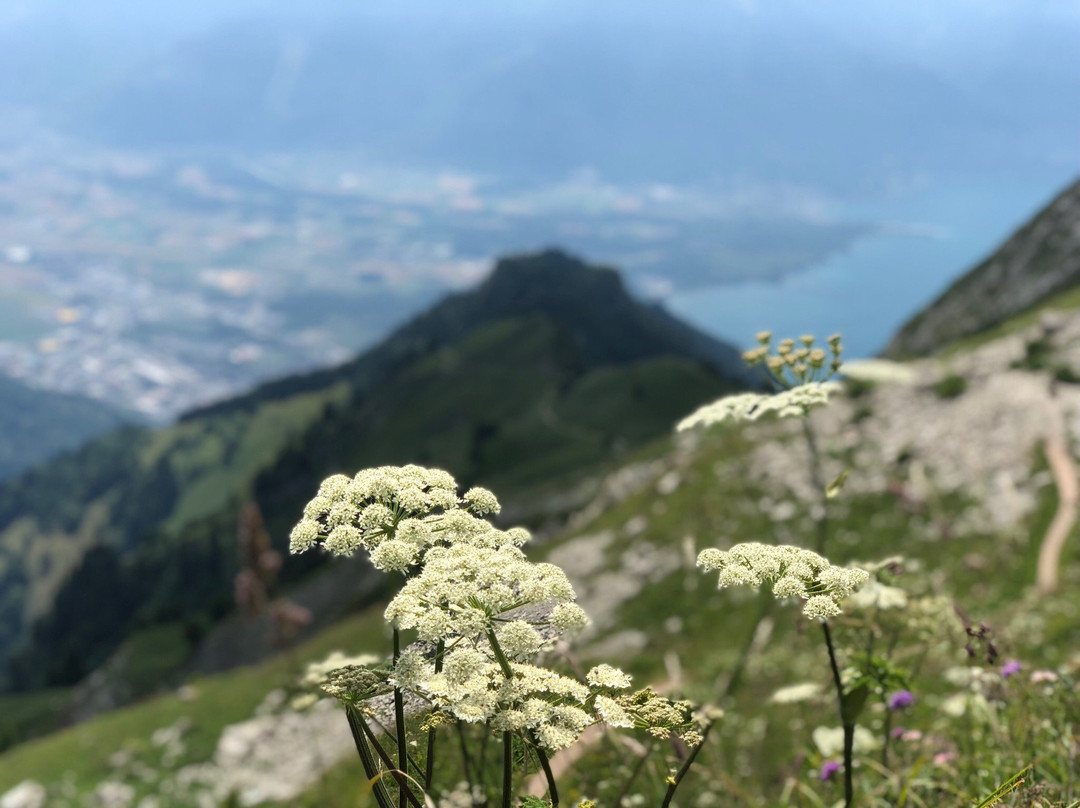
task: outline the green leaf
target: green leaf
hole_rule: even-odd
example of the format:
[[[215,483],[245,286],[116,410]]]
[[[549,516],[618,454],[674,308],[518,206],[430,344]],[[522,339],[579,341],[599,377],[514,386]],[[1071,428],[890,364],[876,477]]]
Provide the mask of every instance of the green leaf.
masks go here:
[[[988,808],[998,802],[1004,797],[1021,786],[1025,781],[1027,777],[1033,770],[1033,766],[1029,765],[1015,774],[1003,783],[992,793],[976,804],[975,808]]]
[[[870,691],[869,683],[863,679],[846,691],[841,701],[841,714],[842,722],[847,725],[852,725],[856,723],[866,704]]]
[[[847,479],[850,473],[850,469],[844,469],[835,479],[826,486],[825,491],[825,495],[827,499],[833,499],[837,497],[843,489]]]

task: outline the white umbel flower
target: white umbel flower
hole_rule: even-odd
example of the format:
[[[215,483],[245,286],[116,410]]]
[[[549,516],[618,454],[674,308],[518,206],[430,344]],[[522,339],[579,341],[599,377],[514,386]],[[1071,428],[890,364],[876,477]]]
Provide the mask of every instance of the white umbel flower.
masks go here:
[[[615,689],[625,689],[631,686],[631,677],[622,671],[607,664],[602,664],[592,668],[587,674],[586,679],[589,684],[595,687]]]
[[[779,598],[797,597],[804,600],[803,614],[812,619],[827,619],[840,613],[840,601],[854,592],[868,579],[869,574],[861,569],[839,567],[831,564],[827,559],[812,551],[787,545],[775,546],[756,543],[745,543],[734,546],[730,550],[706,549],[699,554],[697,564],[706,571],[719,571],[718,584],[720,588],[742,585],[758,587],[766,583],[772,583],[774,594]]]
[[[806,383],[774,394],[744,393],[725,397],[703,406],[680,421],[675,430],[682,431],[700,427],[709,427],[721,424],[755,421],[770,414],[780,418],[799,417],[805,416],[813,409],[828,403],[830,395],[839,391],[842,387],[834,381]]]

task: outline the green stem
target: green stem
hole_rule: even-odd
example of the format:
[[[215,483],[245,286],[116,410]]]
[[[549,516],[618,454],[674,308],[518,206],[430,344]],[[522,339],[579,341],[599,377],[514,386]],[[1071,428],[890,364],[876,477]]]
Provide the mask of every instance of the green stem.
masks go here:
[[[509,680],[513,678],[513,673],[509,662],[497,640],[494,629],[488,628],[488,639],[494,654],[503,672],[505,677]]]
[[[413,804],[414,808],[424,808],[409,787],[406,773],[395,768],[393,761],[385,749],[380,743],[368,724],[361,717],[360,723],[371,744],[375,749],[379,756],[399,785],[400,793],[405,794],[409,802]]]
[[[363,730],[364,723],[353,706],[346,705],[346,714],[355,745],[379,808],[392,808],[392,802],[381,777],[381,772],[372,754]]]
[[[456,729],[459,740],[463,768],[465,779],[471,786],[474,782],[471,774],[471,758],[468,751],[468,748],[462,723],[459,719],[456,723]]]
[[[826,482],[824,478],[820,453],[815,436],[809,422],[809,417],[804,415],[801,420],[804,435],[810,457],[810,467],[812,484],[818,496],[821,509],[821,516],[816,521],[817,534],[815,550],[820,554],[824,554],[828,536],[827,500],[825,493]]]
[[[704,729],[701,742],[694,748],[670,782],[662,804],[660,808],[669,808],[671,802],[674,796],[676,790],[693,764],[704,745],[715,722],[710,722]]]
[[[398,765],[398,769],[402,772],[406,772],[408,765],[408,755],[403,698],[403,694],[400,688],[394,687],[394,700]],[[395,666],[400,658],[400,632],[396,625],[393,631],[393,659]],[[406,808],[408,801],[408,791],[403,784],[399,791],[399,808]]]
[[[511,808],[512,802],[512,734],[509,732],[503,732],[503,774],[502,795],[501,808]]]
[[[845,808],[851,808],[853,801],[853,745],[855,724],[846,720],[844,708],[844,688],[830,629],[827,621],[821,621],[837,696],[837,701],[843,727],[844,737],[843,754],[844,766]]]
[[[435,745],[437,730],[433,725],[428,731],[427,748],[427,754],[425,762],[425,773],[424,786],[426,791],[430,791],[432,784],[433,777]],[[441,672],[443,663],[444,643],[440,640],[436,646],[436,651],[434,669],[436,674]]]
[[[537,746],[536,751],[547,782],[548,790],[552,808],[558,808],[559,804],[559,797],[557,788],[555,778],[545,751],[541,747]]]

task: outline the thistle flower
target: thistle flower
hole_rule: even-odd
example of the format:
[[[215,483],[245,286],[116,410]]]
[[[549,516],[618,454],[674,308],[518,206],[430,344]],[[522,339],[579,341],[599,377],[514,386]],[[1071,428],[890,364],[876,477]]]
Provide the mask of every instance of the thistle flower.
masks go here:
[[[898,711],[904,709],[913,705],[915,700],[913,694],[907,690],[902,690],[894,693],[889,697],[888,704],[889,710],[894,711]]]
[[[697,565],[705,571],[719,571],[718,584],[720,588],[739,585],[759,587],[765,583],[772,583],[774,594],[779,598],[797,597],[804,600],[803,613],[811,619],[826,619],[840,613],[840,601],[858,589],[870,576],[862,569],[835,567],[825,558],[814,552],[793,546],[774,546],[757,543],[743,543],[726,550],[704,549],[698,556]]]
[[[827,760],[822,765],[820,770],[819,777],[821,782],[827,782],[840,771],[841,766],[837,761]]]
[[[1012,676],[1021,672],[1022,668],[1021,663],[1015,660],[1011,660],[1004,664],[1001,669],[1001,677],[1007,679]]]

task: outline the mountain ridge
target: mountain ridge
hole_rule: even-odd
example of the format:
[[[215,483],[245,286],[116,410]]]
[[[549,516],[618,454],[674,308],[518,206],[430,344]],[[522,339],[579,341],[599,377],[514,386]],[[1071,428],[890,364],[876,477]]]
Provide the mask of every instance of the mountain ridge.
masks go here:
[[[136,418],[92,399],[32,387],[0,374],[0,481],[11,478],[56,454],[73,449],[85,442]]]
[[[396,329],[376,345],[341,365],[269,381],[249,392],[193,410],[180,418],[185,421],[255,405],[261,402],[325,387],[331,379],[345,377],[359,389],[366,389],[396,367],[426,353],[434,343],[461,338],[469,329],[494,318],[541,310],[566,325],[580,327],[583,315],[590,314],[588,306],[614,302],[622,313],[639,314],[634,319],[650,332],[668,331],[673,347],[678,347],[748,385],[753,382],[735,349],[707,336],[670,314],[660,303],[646,304],[632,298],[618,272],[614,268],[590,266],[587,283],[580,274],[587,265],[555,247],[543,250],[499,259],[491,273],[475,288],[451,294]],[[602,348],[618,361],[644,357],[643,349],[619,344],[619,334],[584,332],[586,354],[595,354]],[[574,305],[560,306],[568,296],[554,293],[551,273],[559,285],[571,284],[578,295]]]
[[[946,290],[903,325],[884,350],[884,355],[893,358],[927,355],[958,339],[982,333],[1070,288],[1080,285],[1080,179],[1076,179],[990,254],[949,286]]]

